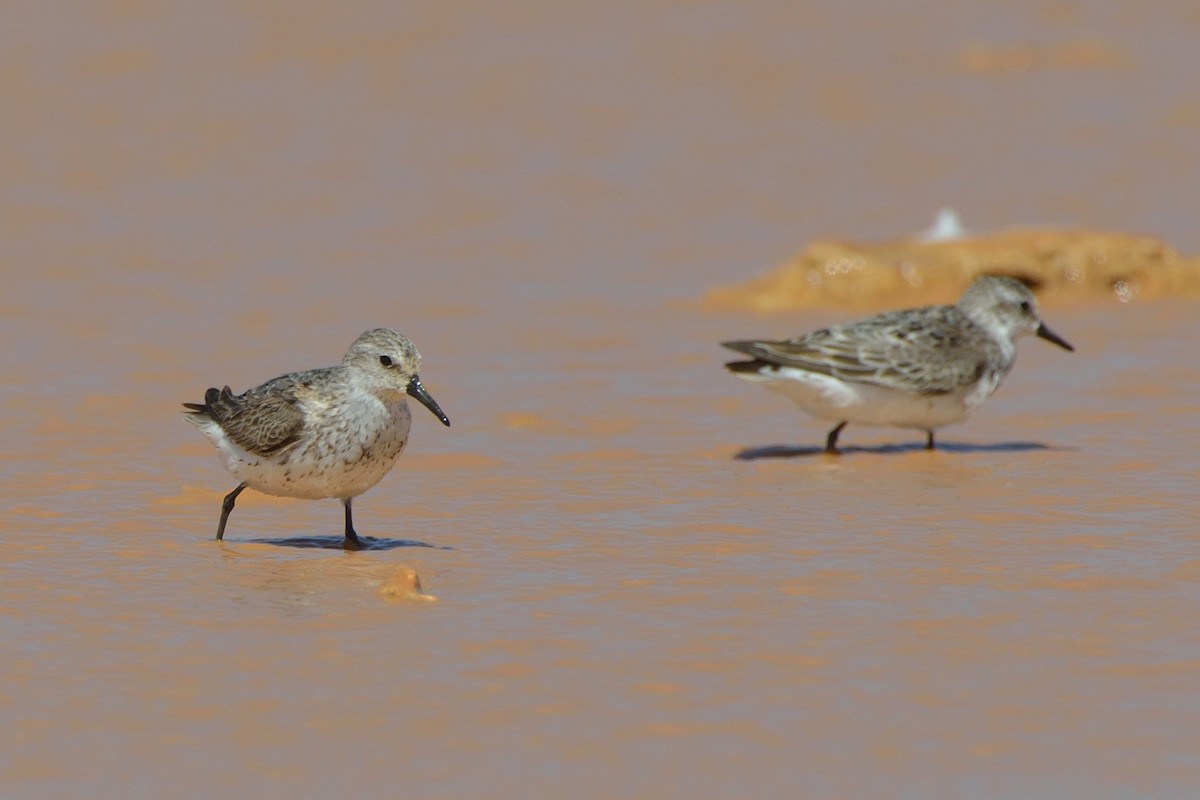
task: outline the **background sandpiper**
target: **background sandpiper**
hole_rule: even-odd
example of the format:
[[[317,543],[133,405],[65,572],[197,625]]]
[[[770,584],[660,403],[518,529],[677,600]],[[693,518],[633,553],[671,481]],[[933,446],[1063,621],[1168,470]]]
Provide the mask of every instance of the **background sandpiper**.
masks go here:
[[[390,329],[367,330],[352,344],[339,365],[281,376],[236,396],[228,389],[208,388],[203,404],[184,403],[188,421],[200,428],[218,450],[227,469],[242,482],[224,498],[216,539],[223,539],[225,527],[238,495],[247,487],[272,495],[311,499],[338,498],[345,506],[345,547],[355,550],[362,545],[352,523],[352,499],[376,485],[395,463],[406,444],[412,420],[405,395],[415,397],[449,427],[449,420],[419,380],[420,355],[409,339]]]
[[[934,430],[963,420],[996,390],[1015,362],[1015,338],[1029,331],[1072,352],[1074,348],[1042,324],[1033,292],[1020,281],[1007,277],[984,276],[976,278],[955,305],[933,306],[885,313],[859,322],[834,326],[785,341],[724,341],[723,346],[751,356],[752,360],[725,364],[737,377],[766,386],[791,398],[808,414],[837,422],[826,438],[825,452],[836,455],[838,436],[848,423],[916,428],[927,432],[927,449],[934,449]]]

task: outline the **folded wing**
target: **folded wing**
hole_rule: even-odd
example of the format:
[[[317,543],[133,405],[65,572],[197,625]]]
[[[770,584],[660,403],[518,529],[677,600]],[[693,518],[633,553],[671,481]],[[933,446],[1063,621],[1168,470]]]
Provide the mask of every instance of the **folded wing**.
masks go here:
[[[919,315],[911,311],[883,314],[861,322],[822,329],[806,335],[782,341],[725,341],[724,346],[752,357],[753,361],[734,362],[726,366],[736,372],[760,371],[788,367],[832,376],[841,380],[873,384],[924,394],[945,394],[970,385],[979,379],[996,345],[971,323],[953,317],[955,309],[943,306],[924,309]]]

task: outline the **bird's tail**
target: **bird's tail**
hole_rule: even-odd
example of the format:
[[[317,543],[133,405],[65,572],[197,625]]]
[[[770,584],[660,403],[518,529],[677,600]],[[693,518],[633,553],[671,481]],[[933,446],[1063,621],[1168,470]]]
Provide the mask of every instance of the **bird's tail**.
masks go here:
[[[200,424],[206,421],[216,420],[216,416],[213,412],[212,406],[220,397],[223,392],[214,387],[206,390],[204,403],[182,403],[185,409],[186,418],[195,424]],[[224,392],[230,392],[229,387],[225,387]]]

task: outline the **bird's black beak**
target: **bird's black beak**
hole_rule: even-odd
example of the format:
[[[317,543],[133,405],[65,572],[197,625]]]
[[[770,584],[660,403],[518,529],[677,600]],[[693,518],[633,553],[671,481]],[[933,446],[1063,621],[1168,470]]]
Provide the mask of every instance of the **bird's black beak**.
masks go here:
[[[1059,346],[1068,351],[1074,352],[1073,346],[1053,332],[1043,324],[1040,324],[1036,331],[1036,336],[1042,338]]]
[[[407,388],[407,394],[415,398],[425,406],[447,426],[450,426],[450,422],[447,417],[437,403],[424,387],[421,383],[418,376],[414,375],[410,381]]]

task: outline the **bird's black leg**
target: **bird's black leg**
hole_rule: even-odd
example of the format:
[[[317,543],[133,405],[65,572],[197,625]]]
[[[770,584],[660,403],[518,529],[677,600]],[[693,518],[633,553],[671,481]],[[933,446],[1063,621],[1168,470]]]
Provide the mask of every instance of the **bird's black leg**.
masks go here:
[[[842,430],[848,423],[847,421],[842,421],[828,434],[824,453],[835,455],[839,453],[837,446],[837,440],[839,435]]]
[[[343,500],[345,511],[345,549],[360,549],[362,545],[360,540],[354,529],[352,521],[352,509],[351,511],[352,498],[347,498]]]
[[[243,482],[227,495],[224,499],[222,505],[222,511],[219,522],[216,540],[223,540],[223,536],[227,521],[230,514],[234,508],[237,496],[248,486]]]
[[[934,433],[933,429],[926,432],[928,435],[925,450],[935,450]]]

